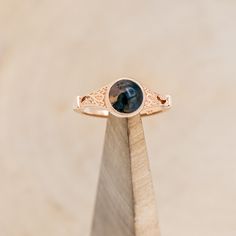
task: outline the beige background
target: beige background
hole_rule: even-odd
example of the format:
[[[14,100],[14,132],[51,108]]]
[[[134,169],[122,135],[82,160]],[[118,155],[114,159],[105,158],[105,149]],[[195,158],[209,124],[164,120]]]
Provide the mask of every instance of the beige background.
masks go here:
[[[144,119],[144,125],[158,205],[162,236],[236,236],[236,149],[235,145],[236,119],[235,95],[236,81],[235,63],[236,47],[236,2],[232,0],[212,0],[120,1],[50,0],[46,1],[24,0],[0,0],[0,236],[86,236],[89,232],[92,216],[106,121],[102,119],[84,117],[72,112],[72,104],[75,96],[98,88],[120,77],[129,76],[144,82],[147,86],[164,94],[168,93],[173,96],[174,107],[170,112]]]

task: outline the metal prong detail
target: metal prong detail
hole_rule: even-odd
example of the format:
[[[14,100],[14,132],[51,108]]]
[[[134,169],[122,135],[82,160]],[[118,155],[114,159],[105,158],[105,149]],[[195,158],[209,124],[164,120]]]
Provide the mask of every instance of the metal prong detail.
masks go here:
[[[169,95],[164,96],[166,97],[162,96],[162,97],[158,95],[157,98],[160,103],[161,103],[160,106],[161,108],[165,110],[170,108],[171,106],[171,96]]]
[[[158,101],[160,101],[162,105],[166,104],[167,100],[168,99],[162,99],[160,95],[157,96]]]

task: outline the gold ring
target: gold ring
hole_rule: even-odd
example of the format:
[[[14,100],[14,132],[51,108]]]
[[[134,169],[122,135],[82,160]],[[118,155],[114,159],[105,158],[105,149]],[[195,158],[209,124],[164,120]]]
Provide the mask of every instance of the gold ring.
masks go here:
[[[158,93],[151,90],[147,88],[140,83],[132,79],[128,78],[122,78],[109,85],[103,87],[97,91],[91,93],[85,96],[78,96],[74,108],[75,111],[91,116],[108,117],[109,113],[121,118],[125,118],[134,116],[138,114],[142,116],[151,115],[168,110],[171,106],[171,99],[170,95],[163,96]]]

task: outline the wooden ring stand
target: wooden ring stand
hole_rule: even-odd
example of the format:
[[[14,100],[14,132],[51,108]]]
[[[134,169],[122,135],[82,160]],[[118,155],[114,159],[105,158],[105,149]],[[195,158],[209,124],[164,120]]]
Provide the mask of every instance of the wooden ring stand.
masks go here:
[[[99,180],[95,207],[92,227],[91,236],[160,236],[157,214],[155,199],[145,140],[142,123],[140,115],[135,116],[131,118],[120,118],[110,115],[107,122],[107,127],[105,137],[105,141]]]

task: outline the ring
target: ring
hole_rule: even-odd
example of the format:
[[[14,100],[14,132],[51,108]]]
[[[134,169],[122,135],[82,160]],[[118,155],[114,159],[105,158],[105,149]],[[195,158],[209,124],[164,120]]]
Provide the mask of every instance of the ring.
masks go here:
[[[109,113],[121,118],[125,118],[134,116],[138,114],[142,116],[152,115],[161,112],[168,110],[171,106],[171,99],[170,95],[163,96],[147,88],[140,83],[132,79],[128,78],[122,78],[109,85],[103,87],[97,91],[91,93],[85,96],[78,96],[74,108],[75,111],[91,116],[108,117]]]

